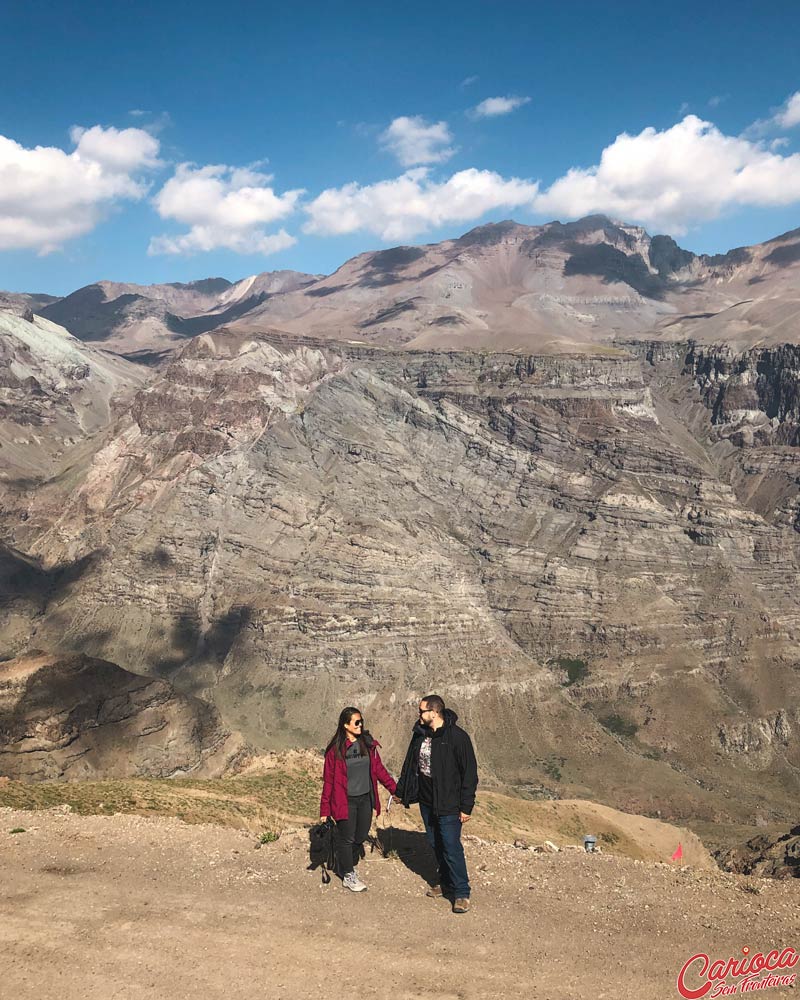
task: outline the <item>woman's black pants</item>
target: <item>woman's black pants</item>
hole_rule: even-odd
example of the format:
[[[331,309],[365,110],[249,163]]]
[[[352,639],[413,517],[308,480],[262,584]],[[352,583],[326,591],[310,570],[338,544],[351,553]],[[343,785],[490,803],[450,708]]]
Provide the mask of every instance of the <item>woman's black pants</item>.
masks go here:
[[[336,858],[338,875],[343,876],[353,870],[360,857],[361,846],[366,839],[368,835],[372,819],[372,806],[371,797],[369,793],[354,797],[348,797],[349,813],[347,820],[336,820]]]

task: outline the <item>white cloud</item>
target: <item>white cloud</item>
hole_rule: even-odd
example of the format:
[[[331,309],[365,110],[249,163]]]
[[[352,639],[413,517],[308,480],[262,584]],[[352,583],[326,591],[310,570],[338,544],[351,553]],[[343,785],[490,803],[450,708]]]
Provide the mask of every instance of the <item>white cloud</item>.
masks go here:
[[[511,95],[503,97],[496,97],[488,98],[481,102],[472,110],[471,114],[475,117],[480,118],[501,116],[510,113],[520,107],[530,102],[531,97],[521,97]]]
[[[474,84],[479,80],[479,76],[475,75],[470,75],[465,78],[461,81],[460,88],[466,88]]]
[[[725,135],[712,124],[691,115],[664,132],[649,127],[636,136],[623,133],[603,151],[598,165],[585,169],[575,167],[537,196],[534,209],[550,216],[579,216],[601,212],[680,235],[692,225],[719,217],[726,210],[741,206],[778,206],[800,201],[800,154],[782,156],[762,143]]]
[[[272,177],[253,168],[236,168],[225,165],[211,165],[200,167],[185,162],[177,167],[174,176],[167,181],[153,200],[161,218],[174,220],[190,227],[187,233],[177,236],[163,235],[152,239],[148,250],[150,254],[188,254],[223,248],[239,253],[271,254],[294,244],[295,238],[282,229],[275,233],[267,233],[265,227],[292,214],[303,191],[299,189],[277,194],[271,185]]]
[[[789,129],[800,125],[800,90],[788,97],[777,110],[771,109],[773,113],[767,118],[757,120],[747,127],[742,134],[743,137],[753,139],[762,137],[778,129]]]
[[[70,130],[70,138],[76,146],[76,155],[83,159],[100,165],[110,173],[128,173],[141,168],[153,168],[161,165],[157,158],[159,143],[147,131],[134,128],[120,130],[95,126],[88,129],[76,126]]]
[[[775,117],[775,122],[779,127],[786,128],[792,128],[800,124],[800,90],[789,97]]]
[[[155,113],[147,110],[139,109],[133,109],[128,111],[129,116],[137,119],[141,128],[153,135],[157,135],[166,129],[172,126],[172,119],[170,113],[166,111]]]
[[[66,241],[88,233],[99,223],[112,205],[121,200],[139,200],[147,193],[147,186],[137,174],[158,166],[159,141],[145,131],[133,128],[120,130],[95,126],[88,129],[76,127],[71,130],[71,138],[75,148],[70,154],[57,147],[26,148],[9,138],[0,135],[0,249],[34,249],[43,255],[56,250]]]
[[[466,222],[480,218],[487,212],[530,205],[538,191],[538,184],[516,178],[506,179],[494,172],[472,168],[455,173],[443,183],[430,180],[428,168],[420,167],[406,172],[399,177],[363,187],[354,182],[339,188],[325,190],[306,207],[310,219],[304,228],[306,232],[324,235],[338,235],[363,230],[375,233],[385,241],[407,239],[427,230],[452,222]]]
[[[448,145],[453,139],[446,122],[428,123],[420,116],[403,116],[394,119],[380,137],[383,148],[394,154],[402,166],[406,167],[429,163],[441,163],[453,156],[456,150]]]

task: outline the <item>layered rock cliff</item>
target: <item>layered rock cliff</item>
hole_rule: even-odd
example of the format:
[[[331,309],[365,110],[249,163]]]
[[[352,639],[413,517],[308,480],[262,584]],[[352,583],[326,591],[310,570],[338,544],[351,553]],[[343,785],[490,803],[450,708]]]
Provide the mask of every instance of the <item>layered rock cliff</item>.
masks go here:
[[[17,643],[101,656],[135,672],[162,677],[215,703],[227,724],[261,747],[317,744],[327,737],[342,704],[359,704],[397,766],[418,696],[437,688],[456,706],[475,738],[485,777],[532,796],[590,795],[621,807],[673,817],[784,819],[800,788],[798,554],[794,449],[791,366],[787,352],[764,351],[745,360],[680,343],[637,341],[593,354],[546,356],[493,353],[397,351],[277,335],[222,331],[197,337],[147,385],[72,469],[69,491],[56,479],[35,494],[10,536],[34,572],[59,580]],[[781,714],[780,737],[755,746],[743,729]]]

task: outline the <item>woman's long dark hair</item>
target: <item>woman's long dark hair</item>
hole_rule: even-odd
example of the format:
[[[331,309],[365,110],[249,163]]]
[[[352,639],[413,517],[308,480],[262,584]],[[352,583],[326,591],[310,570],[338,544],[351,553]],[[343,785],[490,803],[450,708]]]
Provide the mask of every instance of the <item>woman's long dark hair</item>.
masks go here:
[[[351,706],[343,709],[340,714],[336,731],[326,748],[326,754],[332,747],[336,747],[335,753],[344,759],[348,736],[344,728],[350,721],[355,714],[361,715],[363,720],[363,713],[357,708]],[[364,732],[362,728],[362,733],[356,739],[359,746],[361,756],[368,755],[368,745],[364,737]]]

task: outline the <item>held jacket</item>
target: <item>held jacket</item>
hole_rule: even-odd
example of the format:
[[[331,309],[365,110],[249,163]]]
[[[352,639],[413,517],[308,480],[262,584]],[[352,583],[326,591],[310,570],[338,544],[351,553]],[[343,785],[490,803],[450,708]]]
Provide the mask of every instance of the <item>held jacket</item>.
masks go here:
[[[323,787],[320,806],[320,816],[330,816],[335,820],[347,820],[349,816],[347,765],[345,759],[336,753],[336,747],[332,746],[326,751],[323,772]],[[378,781],[393,795],[396,790],[396,783],[383,764],[378,751],[379,743],[366,731],[363,736],[368,748],[373,801],[376,815],[380,815],[381,807],[378,791]]]
[[[420,747],[424,738],[431,737],[431,776],[433,796],[433,814],[440,815],[470,814],[474,806],[476,790],[478,784],[477,763],[470,736],[456,724],[458,716],[451,709],[445,709],[445,722],[437,734],[417,721],[413,729],[411,740],[397,785],[396,797],[406,806],[419,801],[419,775],[418,771]]]

